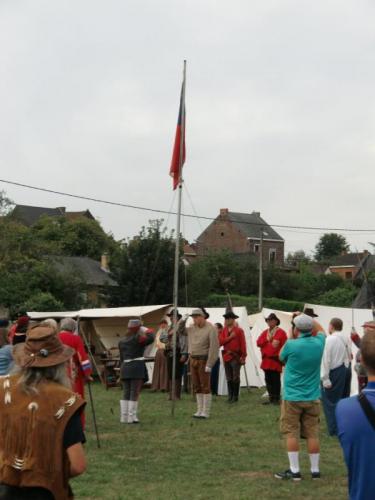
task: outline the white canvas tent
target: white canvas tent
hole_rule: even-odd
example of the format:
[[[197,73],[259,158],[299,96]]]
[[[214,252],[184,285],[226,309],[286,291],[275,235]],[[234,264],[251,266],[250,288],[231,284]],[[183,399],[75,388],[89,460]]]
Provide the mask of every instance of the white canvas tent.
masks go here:
[[[86,335],[90,343],[95,346],[97,351],[108,350],[117,347],[120,339],[124,334],[127,328],[128,319],[141,317],[145,326],[156,329],[160,321],[170,307],[168,303],[166,305],[146,306],[121,307],[117,308],[84,309],[77,311],[55,312],[28,312],[29,317],[34,320],[40,320],[48,318],[53,318],[57,320],[67,317],[79,319],[81,328]]]

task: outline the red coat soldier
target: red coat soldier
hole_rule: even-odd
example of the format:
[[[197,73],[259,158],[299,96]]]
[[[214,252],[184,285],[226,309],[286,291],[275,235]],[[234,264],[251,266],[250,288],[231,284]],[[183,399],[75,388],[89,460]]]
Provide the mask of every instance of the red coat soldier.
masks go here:
[[[261,349],[262,359],[261,367],[264,371],[266,385],[269,396],[269,400],[263,404],[279,404],[280,400],[281,384],[281,379],[282,365],[279,359],[280,350],[281,350],[287,339],[287,334],[283,329],[279,328],[280,322],[279,318],[273,313],[272,313],[265,319],[269,327],[269,328],[262,332],[257,341],[257,345]]]
[[[238,400],[240,385],[240,375],[241,365],[245,364],[247,354],[246,347],[246,342],[244,332],[240,327],[238,327],[235,321],[238,317],[233,311],[229,310],[223,315],[225,319],[225,326],[221,332],[219,338],[219,342],[223,349],[222,353],[228,387],[228,402],[231,403],[239,401]]]

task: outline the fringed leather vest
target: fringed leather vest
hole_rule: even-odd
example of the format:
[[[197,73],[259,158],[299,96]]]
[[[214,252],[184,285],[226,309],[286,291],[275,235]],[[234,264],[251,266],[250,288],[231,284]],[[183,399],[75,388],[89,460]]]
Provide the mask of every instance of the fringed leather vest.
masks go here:
[[[70,467],[68,457],[63,445],[64,431],[69,420],[77,410],[85,404],[81,397],[59,384],[49,381],[41,382],[38,386],[38,393],[26,394],[18,383],[19,376],[8,376],[0,377],[0,483],[21,487],[41,487],[50,491],[54,496],[56,500],[65,500],[71,498],[68,480]]]

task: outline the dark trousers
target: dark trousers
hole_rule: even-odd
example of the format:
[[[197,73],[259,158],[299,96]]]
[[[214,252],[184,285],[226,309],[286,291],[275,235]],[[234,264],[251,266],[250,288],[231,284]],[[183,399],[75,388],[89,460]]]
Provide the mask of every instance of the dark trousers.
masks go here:
[[[173,383],[172,385],[173,373],[173,357],[171,353],[167,354],[167,365],[169,384],[170,395],[169,396],[170,399],[180,399],[181,395],[181,386],[185,363],[180,362],[181,355],[180,351],[176,351],[176,361],[175,378],[175,382],[174,386],[175,388],[175,392],[176,393],[172,394],[172,389]]]
[[[211,373],[211,392],[213,395],[217,395],[218,393],[219,372],[220,368],[220,359],[218,359],[212,368]]]
[[[176,353],[176,364],[175,379],[181,379],[183,375],[184,367],[185,363],[180,363],[181,354],[178,350]],[[173,375],[173,356],[167,355],[167,362],[168,378],[171,382]]]
[[[274,402],[276,403],[280,401],[281,385],[281,373],[277,371],[273,370],[264,370],[266,387],[268,392],[270,402]]]
[[[345,398],[350,397],[351,391],[352,371],[352,367],[350,363],[348,367],[345,367],[346,372],[345,379],[345,383],[344,390],[342,398]]]
[[[323,407],[327,423],[328,431],[331,436],[337,435],[337,426],[335,414],[336,405],[343,397],[346,379],[346,369],[345,365],[341,365],[340,367],[330,370],[329,377],[333,387],[329,389],[322,387],[322,399]]]
[[[227,381],[236,382],[234,383],[240,382],[240,375],[241,365],[238,360],[234,359],[231,360],[224,363],[226,377]]]
[[[124,381],[123,379],[124,396],[124,400],[131,401],[138,401],[139,395],[143,385],[144,380],[142,379],[125,379]]]

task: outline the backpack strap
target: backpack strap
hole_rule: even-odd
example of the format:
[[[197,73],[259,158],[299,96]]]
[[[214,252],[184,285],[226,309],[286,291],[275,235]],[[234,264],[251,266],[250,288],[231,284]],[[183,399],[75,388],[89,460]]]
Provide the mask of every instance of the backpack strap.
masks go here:
[[[360,393],[358,396],[358,400],[369,422],[372,426],[375,432],[375,411],[374,409],[366,397],[364,393]]]

